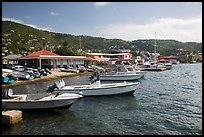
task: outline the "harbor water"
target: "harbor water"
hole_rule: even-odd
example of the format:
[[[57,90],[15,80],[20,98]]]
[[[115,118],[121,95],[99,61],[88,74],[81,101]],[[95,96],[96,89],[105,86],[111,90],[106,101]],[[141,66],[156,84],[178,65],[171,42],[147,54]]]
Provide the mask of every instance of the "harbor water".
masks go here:
[[[14,126],[1,129],[3,135],[201,135],[202,133],[202,63],[198,63],[196,64],[182,64],[174,65],[172,69],[170,70],[158,72],[147,72],[143,79],[139,79],[140,83],[133,95],[99,96],[101,97],[85,97],[76,101],[69,109],[64,109],[44,111],[23,111],[23,121]],[[55,80],[40,82],[13,87],[14,94],[31,93],[40,93],[45,92],[45,90],[48,86],[53,84]],[[85,75],[81,76],[76,76],[64,78],[63,79],[67,85],[73,85],[87,84],[89,83],[88,79],[89,75]]]

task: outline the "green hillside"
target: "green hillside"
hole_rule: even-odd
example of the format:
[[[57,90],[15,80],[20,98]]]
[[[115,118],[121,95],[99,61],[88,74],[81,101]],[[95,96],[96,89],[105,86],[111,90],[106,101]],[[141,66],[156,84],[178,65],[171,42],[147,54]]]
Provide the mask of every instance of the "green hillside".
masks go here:
[[[126,41],[119,39],[104,39],[106,38],[87,36],[79,36],[68,34],[57,33],[40,30],[21,24],[13,22],[7,21],[2,21],[2,55],[7,55],[12,53],[15,54],[19,54],[26,55],[33,52],[38,50],[45,49],[56,53],[62,55],[79,55],[80,43],[80,37],[81,37],[81,47],[83,51],[96,52],[113,53],[120,49],[130,49],[133,54],[136,50],[143,51],[154,52],[154,40],[152,39],[142,40]],[[182,49],[188,52],[202,52],[202,43],[190,42],[183,43],[179,41],[173,40],[156,40],[157,50],[160,54],[165,55],[175,55],[178,49]]]

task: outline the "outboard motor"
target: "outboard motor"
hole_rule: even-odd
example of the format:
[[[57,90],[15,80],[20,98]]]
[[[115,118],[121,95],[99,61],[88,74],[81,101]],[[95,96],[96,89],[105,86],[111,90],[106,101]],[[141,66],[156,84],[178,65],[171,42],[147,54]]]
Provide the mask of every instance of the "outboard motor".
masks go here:
[[[89,76],[89,79],[91,82],[94,78],[94,74],[93,74]]]
[[[47,90],[46,91],[46,92],[51,93],[56,89],[54,88],[57,88],[56,84],[52,85],[49,85]]]
[[[99,79],[100,76],[98,71],[96,71],[95,73],[94,71],[94,75],[93,73],[89,78],[89,79],[91,82],[92,83],[93,83],[99,80],[100,78]]]

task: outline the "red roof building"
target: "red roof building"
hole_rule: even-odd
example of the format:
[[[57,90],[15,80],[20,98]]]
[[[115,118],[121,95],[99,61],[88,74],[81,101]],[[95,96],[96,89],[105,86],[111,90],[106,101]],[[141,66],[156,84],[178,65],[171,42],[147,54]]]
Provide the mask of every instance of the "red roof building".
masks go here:
[[[55,68],[59,68],[66,67],[70,65],[85,65],[84,62],[85,61],[92,60],[94,59],[84,56],[63,56],[50,52],[46,50],[41,50],[37,52],[34,52],[26,56],[20,58],[19,60],[22,60],[23,64],[28,67],[32,67],[47,68],[51,68],[49,69]]]

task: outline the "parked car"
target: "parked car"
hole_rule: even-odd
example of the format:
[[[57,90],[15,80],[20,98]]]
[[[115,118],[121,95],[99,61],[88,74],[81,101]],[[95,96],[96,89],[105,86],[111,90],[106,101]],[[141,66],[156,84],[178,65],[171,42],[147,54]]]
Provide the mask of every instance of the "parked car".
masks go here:
[[[8,69],[8,68],[7,64],[2,64],[2,69]]]
[[[24,66],[18,65],[14,65],[12,68],[13,70],[24,71],[25,67],[24,69]]]
[[[6,65],[8,69],[12,69],[15,65],[19,65],[17,64],[6,64]]]

